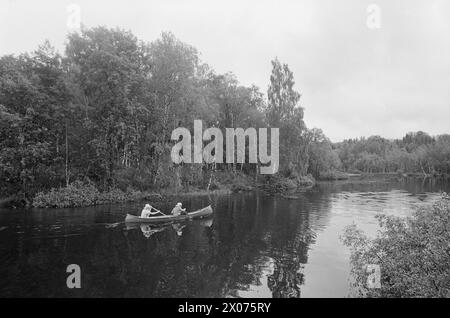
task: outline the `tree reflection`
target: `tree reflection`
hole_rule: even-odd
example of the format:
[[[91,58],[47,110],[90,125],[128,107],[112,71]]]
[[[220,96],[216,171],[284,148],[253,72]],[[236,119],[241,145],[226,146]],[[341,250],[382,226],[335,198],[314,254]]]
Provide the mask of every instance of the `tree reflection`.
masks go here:
[[[301,287],[304,283],[303,265],[307,262],[308,247],[314,242],[310,213],[311,205],[307,196],[297,201],[282,200],[251,194],[243,194],[235,196],[221,197],[214,202],[215,215],[212,219],[170,225],[158,228],[140,225],[136,227],[95,225],[82,218],[56,229],[51,221],[40,220],[42,225],[37,232],[33,224],[22,223],[24,235],[11,240],[15,245],[11,247],[11,254],[6,258],[11,261],[3,268],[4,277],[13,277],[15,281],[7,280],[0,289],[1,296],[113,297],[211,297],[240,296],[245,290],[251,294],[256,288],[266,288],[275,297],[300,297]],[[80,265],[82,273],[82,289],[70,290],[65,286],[66,266],[73,263]],[[35,281],[37,285],[30,285],[29,281]],[[32,238],[38,234],[40,238]]]

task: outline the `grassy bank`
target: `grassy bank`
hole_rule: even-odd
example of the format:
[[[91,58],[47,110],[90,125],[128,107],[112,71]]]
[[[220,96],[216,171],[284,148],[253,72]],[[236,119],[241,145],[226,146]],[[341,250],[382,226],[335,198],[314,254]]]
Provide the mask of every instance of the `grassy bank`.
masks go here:
[[[256,181],[254,176],[247,175],[238,171],[233,173],[222,171],[217,173],[205,187],[197,187],[193,186],[176,188],[170,187],[142,191],[131,188],[125,189],[114,188],[107,191],[101,191],[93,184],[78,181],[74,182],[67,187],[54,188],[49,191],[37,193],[32,202],[32,207],[43,208],[54,208],[77,207],[105,204],[145,201],[156,202],[172,196],[191,196],[209,194],[226,194],[257,190],[261,191],[269,195],[279,195],[291,199],[291,194],[312,188],[317,183],[311,175],[306,176],[284,177],[278,174],[272,175],[259,175]],[[321,174],[317,182],[339,181],[350,183],[381,181],[386,182],[407,177],[425,177],[422,175],[408,175],[392,173],[355,173],[334,172]],[[432,178],[437,178],[432,176],[425,176]]]
[[[34,197],[32,205],[39,208],[55,208],[76,207],[97,205],[109,203],[118,203],[145,200],[161,200],[161,194],[150,192],[144,192],[131,189],[124,191],[117,189],[102,192],[94,185],[76,181],[68,186],[60,188],[54,188],[47,192],[40,192]]]
[[[106,191],[100,191],[94,184],[77,181],[66,187],[54,188],[49,191],[37,193],[32,202],[32,206],[38,208],[60,208],[90,206],[97,205],[141,201],[157,202],[173,196],[188,196],[208,194],[226,194],[250,191],[258,189],[270,195],[276,195],[282,193],[287,193],[309,188],[315,184],[315,180],[310,176],[291,178],[286,178],[279,175],[269,176],[259,176],[256,181],[254,177],[238,172],[232,173],[218,172],[206,188],[191,187],[187,188],[169,188],[157,189],[149,191],[141,191],[130,188],[123,190],[116,188]]]
[[[278,175],[268,175],[261,179],[257,186],[261,190],[268,194],[274,195],[292,193],[296,192],[300,190],[307,189],[313,187],[316,183],[314,178],[310,175],[306,176],[299,176],[287,178],[282,176]]]

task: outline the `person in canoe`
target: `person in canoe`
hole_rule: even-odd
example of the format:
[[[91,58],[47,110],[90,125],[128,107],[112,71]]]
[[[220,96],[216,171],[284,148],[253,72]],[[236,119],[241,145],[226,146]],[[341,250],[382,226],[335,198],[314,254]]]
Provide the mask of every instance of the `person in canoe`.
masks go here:
[[[160,213],[160,211],[156,209],[149,204],[146,204],[143,209],[141,213],[141,218],[148,218],[152,216],[153,215]],[[155,210],[155,212],[152,212],[152,210]]]
[[[182,208],[182,203],[178,202],[174,208],[173,209],[171,213],[172,215],[176,216],[183,215],[187,214],[185,209]]]

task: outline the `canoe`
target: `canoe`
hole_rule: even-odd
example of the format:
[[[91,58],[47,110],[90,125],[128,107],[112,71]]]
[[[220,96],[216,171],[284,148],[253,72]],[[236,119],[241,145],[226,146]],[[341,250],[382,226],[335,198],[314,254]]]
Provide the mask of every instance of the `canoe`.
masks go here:
[[[211,215],[213,212],[211,205],[204,208],[196,211],[190,212],[186,215],[181,215],[177,216],[171,215],[167,215],[155,216],[147,218],[142,218],[138,216],[127,214],[126,219],[125,217],[125,222],[132,223],[158,223],[177,222],[194,219],[199,219],[204,218]]]

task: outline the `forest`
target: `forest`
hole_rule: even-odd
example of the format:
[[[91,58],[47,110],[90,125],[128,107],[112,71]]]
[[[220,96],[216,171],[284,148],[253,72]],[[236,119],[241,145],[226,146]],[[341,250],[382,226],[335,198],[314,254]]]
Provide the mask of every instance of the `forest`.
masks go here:
[[[445,134],[433,137],[422,131],[407,133],[402,139],[390,140],[378,136],[374,136],[367,138],[351,139],[335,144],[334,147],[337,151],[340,159],[343,171],[354,171],[370,173],[387,173],[391,172],[404,173],[419,173],[425,175],[441,176],[450,174],[450,134]]]
[[[33,206],[65,206],[86,205],[140,197],[147,192],[158,193],[162,191],[181,192],[222,189],[230,186],[246,189],[257,183],[276,191],[313,184],[315,179],[333,180],[346,177],[346,173],[420,173],[430,175],[450,174],[450,135],[431,136],[423,132],[408,133],[402,140],[390,140],[377,136],[332,143],[319,128],[307,128],[304,119],[304,109],[300,104],[300,93],[295,86],[294,75],[287,65],[274,58],[268,85],[267,94],[257,87],[241,85],[233,73],[219,74],[200,59],[197,49],[166,32],[153,42],[144,42],[128,31],[116,28],[93,27],[68,35],[64,54],[58,53],[47,40],[35,52],[0,56],[0,199]],[[202,120],[206,127],[229,128],[248,128],[279,127],[280,169],[276,176],[259,175],[260,164],[239,163],[205,164],[175,164],[169,159],[172,146],[171,133],[177,127],[193,128],[194,120]]]

